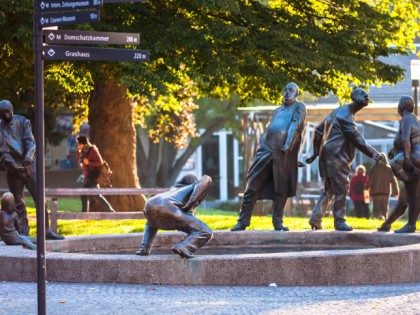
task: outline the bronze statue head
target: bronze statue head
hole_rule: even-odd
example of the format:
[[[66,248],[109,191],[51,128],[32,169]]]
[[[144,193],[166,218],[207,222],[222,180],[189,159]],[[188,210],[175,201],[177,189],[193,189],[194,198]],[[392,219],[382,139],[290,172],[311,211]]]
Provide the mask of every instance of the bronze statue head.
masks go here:
[[[291,82],[287,84],[284,90],[283,97],[283,104],[286,106],[288,106],[292,104],[296,101],[297,97],[299,94],[299,89],[297,85],[295,83]]]
[[[402,96],[400,99],[398,106],[398,113],[402,116],[404,111],[407,111],[411,113],[414,111],[414,99],[410,96]]]
[[[11,192],[7,192],[3,194],[1,200],[1,206],[2,210],[4,210],[10,213],[12,213],[15,211],[16,205],[15,207],[15,202],[13,194]]]
[[[175,187],[181,187],[189,185],[194,183],[198,180],[196,176],[193,174],[187,174],[183,176],[180,181],[178,181],[175,185]]]
[[[351,93],[351,99],[356,106],[357,104],[360,108],[362,107],[366,107],[369,103],[369,98],[368,94],[364,89],[360,88],[355,88]]]
[[[11,102],[7,100],[4,100],[0,101],[0,118],[3,120],[7,123],[9,123],[13,118],[13,106]]]

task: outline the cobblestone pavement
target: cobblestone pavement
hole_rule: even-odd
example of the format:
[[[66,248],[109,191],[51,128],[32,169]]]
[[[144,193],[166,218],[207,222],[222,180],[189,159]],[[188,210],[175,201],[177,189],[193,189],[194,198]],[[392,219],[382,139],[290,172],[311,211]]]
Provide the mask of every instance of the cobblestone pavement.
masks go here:
[[[400,314],[409,315],[420,314],[420,283],[389,285],[344,286],[284,287],[269,286],[265,287],[246,286],[236,287],[206,286],[165,286],[110,284],[86,284],[48,283],[46,287],[47,314],[81,314],[85,315],[122,314],[126,315],[135,314],[169,314],[173,315],[182,314],[224,314],[228,315],[239,314],[291,314],[295,315],[304,314],[349,314],[353,315],[362,314]],[[37,283],[0,282],[0,315],[23,315],[37,314]]]

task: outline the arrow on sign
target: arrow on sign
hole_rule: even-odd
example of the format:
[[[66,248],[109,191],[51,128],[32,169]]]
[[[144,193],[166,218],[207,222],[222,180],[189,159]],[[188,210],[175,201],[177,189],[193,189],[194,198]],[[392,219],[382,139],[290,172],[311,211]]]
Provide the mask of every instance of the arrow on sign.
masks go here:
[[[149,61],[149,52],[145,50],[118,49],[106,48],[97,48],[70,46],[43,46],[44,59],[49,60],[73,60],[96,61],[122,61],[145,62]]]

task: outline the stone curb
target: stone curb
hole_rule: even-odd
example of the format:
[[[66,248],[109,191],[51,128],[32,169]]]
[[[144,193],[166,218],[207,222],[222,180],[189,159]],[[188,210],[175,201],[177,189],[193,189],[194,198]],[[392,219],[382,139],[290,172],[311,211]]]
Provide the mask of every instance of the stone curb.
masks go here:
[[[215,231],[213,239],[205,246],[240,246],[246,244],[342,244],[347,243],[373,244],[377,246],[394,246],[346,250],[334,250],[257,254],[200,255],[198,250],[196,257],[191,259],[183,259],[176,255],[154,255],[146,256],[134,255],[135,249],[139,246],[143,233],[118,235],[106,235],[79,237],[70,237],[63,241],[47,241],[47,282],[152,284],[171,285],[266,285],[273,283],[283,286],[300,285],[354,285],[420,282],[420,233],[401,234],[359,231],[354,231],[349,233],[333,231],[295,231],[287,232],[265,231],[243,231],[239,232]],[[0,281],[36,281],[36,251],[30,251],[18,246],[6,246],[0,243],[0,264],[2,268]],[[178,232],[164,232],[158,234],[155,241],[155,248],[167,248],[183,239],[185,234]],[[67,251],[113,251],[118,250],[133,250],[133,255],[70,253]]]

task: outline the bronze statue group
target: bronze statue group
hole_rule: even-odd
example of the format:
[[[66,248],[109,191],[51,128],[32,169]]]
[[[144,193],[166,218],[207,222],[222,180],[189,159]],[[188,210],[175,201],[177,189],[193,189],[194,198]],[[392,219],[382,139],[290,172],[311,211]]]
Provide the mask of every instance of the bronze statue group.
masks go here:
[[[305,165],[298,161],[302,134],[305,127],[306,109],[305,104],[297,100],[300,88],[292,82],[286,85],[283,95],[283,104],[275,110],[271,121],[260,138],[256,153],[247,175],[246,185],[237,223],[230,230],[234,232],[244,230],[250,225],[252,213],[257,200],[268,199],[273,201],[272,223],[275,231],[289,231],[283,224],[284,209],[287,199],[296,195],[298,166]],[[315,129],[312,155],[305,160],[309,164],[318,158],[320,175],[323,181],[324,188],[312,212],[309,222],[310,227],[314,230],[320,230],[327,205],[331,203],[335,230],[340,231],[350,231],[354,229],[346,223],[346,198],[349,187],[349,176],[356,149],[380,164],[384,163],[384,157],[368,144],[358,129],[353,116],[370,103],[367,91],[356,87],[351,93],[351,103],[337,108],[330,113]],[[23,199],[23,189],[26,185],[33,198],[35,189],[34,162],[35,147],[29,121],[21,116],[13,115],[13,106],[8,100],[0,101],[0,134],[1,140],[0,161],[5,168],[10,192],[2,197],[0,216],[0,237],[7,243],[21,244],[29,248],[34,248],[25,236],[29,231],[26,209]],[[205,198],[211,186],[212,179],[205,175],[200,179],[189,173],[166,192],[150,198],[146,203],[144,211],[147,221],[141,245],[136,255],[149,255],[158,230],[178,230],[187,233],[186,239],[172,247],[173,252],[184,258],[191,258],[198,249],[203,246],[212,238],[213,234],[209,226],[194,216],[195,209]],[[414,233],[420,210],[420,188],[418,184],[420,176],[420,128],[418,119],[414,113],[414,99],[408,96],[402,96],[398,105],[398,112],[401,117],[399,128],[394,140],[394,148],[388,153],[393,174],[405,184],[394,209],[378,230],[387,232],[391,230],[391,225],[408,210],[408,223],[394,233]],[[47,239],[64,239],[49,228],[47,215]]]

